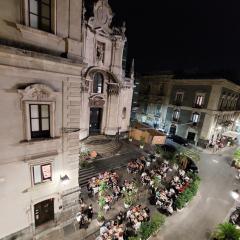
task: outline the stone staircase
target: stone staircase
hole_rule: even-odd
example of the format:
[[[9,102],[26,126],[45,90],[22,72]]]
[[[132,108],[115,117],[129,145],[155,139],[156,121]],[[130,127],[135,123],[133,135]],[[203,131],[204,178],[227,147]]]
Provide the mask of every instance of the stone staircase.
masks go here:
[[[108,157],[113,155],[119,151],[121,149],[122,143],[117,141],[113,138],[102,135],[94,135],[96,136],[91,136],[89,137],[85,140],[83,142],[87,148],[91,151],[95,151],[102,157]]]
[[[135,158],[138,153],[134,151],[130,152],[128,152],[114,157],[95,161],[89,168],[83,168],[79,170],[79,183],[81,187],[85,187],[90,178],[97,176],[100,172],[108,171],[111,170],[115,170],[126,167],[126,166],[128,162],[131,158]]]

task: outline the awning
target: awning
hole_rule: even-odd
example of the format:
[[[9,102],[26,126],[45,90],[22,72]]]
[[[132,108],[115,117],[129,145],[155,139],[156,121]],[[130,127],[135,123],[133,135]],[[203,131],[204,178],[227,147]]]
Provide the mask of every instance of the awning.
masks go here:
[[[224,133],[223,132],[222,136],[230,137],[230,138],[234,139],[238,137],[239,133],[234,131],[228,131]]]

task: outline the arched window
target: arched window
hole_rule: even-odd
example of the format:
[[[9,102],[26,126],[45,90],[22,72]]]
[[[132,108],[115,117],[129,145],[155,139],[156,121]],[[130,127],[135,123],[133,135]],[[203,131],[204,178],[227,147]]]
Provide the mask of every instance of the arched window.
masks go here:
[[[103,93],[103,87],[104,79],[102,74],[101,73],[97,73],[94,75],[93,86],[93,93]]]

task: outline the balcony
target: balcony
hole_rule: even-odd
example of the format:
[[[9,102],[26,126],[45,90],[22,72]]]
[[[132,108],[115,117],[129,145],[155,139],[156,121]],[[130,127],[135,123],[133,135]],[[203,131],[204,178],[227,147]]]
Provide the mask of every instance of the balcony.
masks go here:
[[[183,102],[182,104],[182,101],[175,101],[174,100],[173,105],[178,106],[182,106]]]
[[[143,94],[139,95],[139,101],[142,101],[150,103],[162,103],[164,99],[164,96],[154,95],[150,95]]]
[[[203,104],[201,105],[194,103],[193,108],[197,108],[200,109],[204,108]]]

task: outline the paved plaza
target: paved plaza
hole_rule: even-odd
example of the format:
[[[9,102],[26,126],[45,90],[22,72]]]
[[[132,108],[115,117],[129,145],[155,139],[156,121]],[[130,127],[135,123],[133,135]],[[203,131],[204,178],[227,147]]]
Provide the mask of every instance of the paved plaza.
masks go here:
[[[200,240],[209,239],[210,234],[216,225],[228,219],[229,215],[236,204],[230,195],[230,191],[239,187],[239,180],[235,179],[236,170],[230,167],[233,153],[236,148],[229,148],[215,154],[208,151],[203,151],[200,153],[201,159],[198,164],[199,168],[199,174],[201,178],[200,190],[197,195],[187,207],[179,212],[175,212],[172,216],[166,218],[166,222],[157,236],[152,237],[152,240]],[[140,155],[141,151],[134,145],[128,145],[125,143],[124,151],[120,151],[118,155],[101,160],[96,161],[93,165],[95,170],[88,177],[88,178],[97,173],[97,169],[101,171],[109,169],[115,169],[122,180],[126,179],[130,179],[134,176],[129,176],[126,171],[126,165],[129,160]],[[56,235],[59,239],[80,240],[94,240],[99,233],[99,225],[96,219],[96,210],[94,219],[88,227],[80,230],[78,228],[78,224],[74,219],[70,224],[66,226],[61,234],[57,231],[49,235],[39,239],[49,240],[56,239]],[[122,210],[124,210],[122,198],[115,203],[110,211],[106,215],[107,219],[113,218]],[[89,199],[85,187],[83,187],[83,195],[84,201],[88,204],[93,204],[95,210],[97,208],[97,198],[93,197]],[[147,194],[140,196],[141,203],[149,206]],[[150,206],[152,212],[157,211],[155,206]]]

